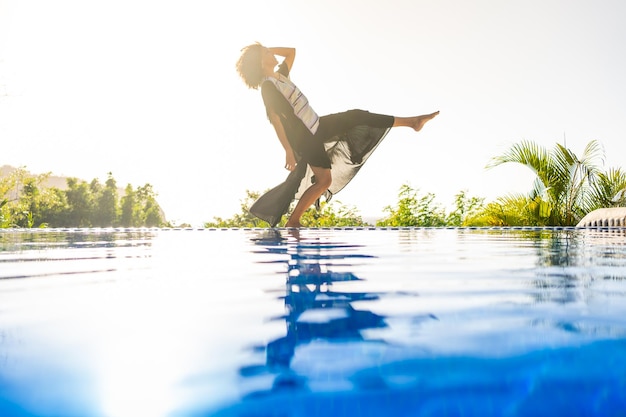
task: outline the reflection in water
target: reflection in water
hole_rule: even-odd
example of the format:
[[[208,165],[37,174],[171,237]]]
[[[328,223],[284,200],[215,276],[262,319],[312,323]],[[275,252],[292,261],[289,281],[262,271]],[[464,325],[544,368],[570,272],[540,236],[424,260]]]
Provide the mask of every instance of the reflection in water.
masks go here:
[[[148,230],[133,230],[129,231],[109,229],[96,230],[92,229],[61,230],[57,229],[32,231],[0,232],[0,279],[45,278],[83,274],[86,280],[96,280],[99,274],[112,272],[124,267],[126,260],[148,256],[155,233]]]
[[[288,266],[284,299],[286,314],[278,319],[286,321],[286,334],[257,349],[265,353],[265,364],[241,366],[243,397],[241,402],[218,412],[216,416],[372,416],[395,415],[428,416],[489,416],[620,415],[626,408],[626,364],[620,354],[626,347],[623,323],[597,324],[559,314],[534,316],[531,308],[554,304],[568,305],[588,301],[581,295],[588,286],[586,281],[597,272],[587,264],[589,249],[581,237],[565,233],[516,235],[512,240],[520,242],[521,253],[535,257],[535,268],[508,271],[513,277],[519,274],[532,277],[522,292],[535,297],[531,303],[511,307],[510,314],[504,307],[469,308],[459,306],[459,319],[447,314],[443,332],[453,340],[460,335],[482,342],[482,354],[441,354],[415,344],[395,344],[385,339],[370,339],[371,330],[386,328],[395,317],[377,314],[365,308],[396,293],[349,291],[350,286],[364,279],[348,271],[370,256],[361,254],[367,247],[322,239],[323,235],[285,236],[275,231],[256,238],[256,244],[269,253],[285,255]],[[593,341],[583,347],[551,346],[499,356],[497,352],[508,340],[486,332],[481,341],[481,327],[494,329],[508,320],[522,333],[534,328],[552,329],[549,338],[562,333],[578,335]],[[427,314],[414,317],[408,333],[420,332],[417,323],[439,323],[438,315]],[[471,285],[458,291],[466,291],[469,298],[480,296]],[[425,251],[413,237],[410,242],[423,257]],[[458,237],[470,245],[476,234]],[[506,283],[511,277],[495,276]],[[460,327],[450,326],[457,319]],[[502,330],[508,335],[516,330]]]
[[[286,336],[270,341],[265,347],[266,361],[265,365],[243,367],[239,373],[245,377],[269,374],[276,375],[269,391],[299,388],[303,389],[312,383],[294,370],[293,360],[297,350],[310,349],[303,356],[310,355],[315,352],[315,347],[311,348],[311,344],[335,344],[341,350],[358,344],[362,352],[366,343],[385,344],[382,340],[370,340],[364,337],[363,330],[387,327],[385,317],[366,310],[354,308],[353,303],[358,302],[362,306],[364,302],[378,300],[382,297],[395,294],[341,291],[333,291],[333,284],[363,280],[350,272],[335,272],[334,267],[349,269],[361,260],[374,257],[359,253],[363,246],[323,240],[319,235],[306,238],[291,233],[285,238],[276,231],[271,231],[256,239],[256,243],[274,254],[279,253],[289,256],[284,262],[288,263],[284,301],[287,314],[279,319],[286,322]],[[414,321],[437,318],[432,315],[413,317]],[[299,367],[311,365],[308,359],[299,363]],[[262,390],[250,394],[254,396],[262,395]],[[329,386],[338,382],[327,381]],[[324,361],[323,357],[316,359]]]
[[[560,304],[566,304],[580,302],[592,297],[594,292],[591,288],[595,282],[605,280],[626,280],[626,270],[620,267],[626,267],[623,250],[626,243],[624,230],[612,231],[588,231],[583,235],[578,231],[564,231],[557,233],[544,231],[525,235],[529,240],[533,241],[537,249],[537,263],[538,271],[532,285],[541,290],[535,294],[536,303],[554,302]]]

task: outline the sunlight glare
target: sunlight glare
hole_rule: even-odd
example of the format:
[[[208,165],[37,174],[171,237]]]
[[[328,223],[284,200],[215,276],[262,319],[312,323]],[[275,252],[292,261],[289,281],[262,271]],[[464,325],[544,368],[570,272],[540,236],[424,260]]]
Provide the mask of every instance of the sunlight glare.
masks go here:
[[[99,369],[100,394],[103,412],[107,416],[122,417],[143,415],[166,416],[177,404],[176,387],[179,379],[188,367],[183,364],[185,355],[178,351],[177,337],[168,335],[166,317],[155,317],[163,300],[152,299],[149,305],[145,305],[145,298],[141,306],[131,303],[115,309],[115,313],[111,313],[105,326],[111,329],[111,334],[102,335]],[[132,321],[128,322],[128,317],[133,317]],[[139,308],[143,313],[136,313]]]

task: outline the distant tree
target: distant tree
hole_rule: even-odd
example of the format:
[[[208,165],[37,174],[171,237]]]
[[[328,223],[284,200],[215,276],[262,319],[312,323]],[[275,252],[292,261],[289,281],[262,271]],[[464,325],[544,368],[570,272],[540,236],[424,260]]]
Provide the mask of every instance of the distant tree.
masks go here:
[[[124,227],[161,227],[167,225],[161,208],[157,202],[156,195],[151,184],[146,184],[134,190],[130,183],[125,190],[125,194],[121,200],[121,204],[120,225]]]
[[[89,183],[75,178],[67,178],[67,190],[43,186],[44,182],[48,179],[50,174],[31,175],[24,168],[19,168],[0,179],[0,228],[13,227],[108,227],[123,223],[128,226],[159,226],[167,225],[162,211],[156,199],[156,194],[151,185],[147,184],[135,191],[129,183],[122,202],[123,210],[119,211],[119,200],[116,182],[110,172],[104,188],[96,178]]]
[[[158,227],[164,225],[165,221],[162,214],[162,210],[156,200],[156,195],[151,184],[146,184],[142,187],[139,187],[136,193],[137,201],[137,205],[136,207],[139,211],[136,216],[139,220],[141,226],[152,227]]]
[[[39,208],[39,202],[40,198],[39,187],[40,179],[35,177],[30,176],[25,178],[24,177],[18,205],[19,209],[14,211],[13,215],[16,225],[20,227],[32,228],[36,224],[41,224],[41,214]]]
[[[396,207],[388,206],[383,210],[388,213],[388,216],[378,221],[376,226],[391,226],[396,227],[401,226],[408,227],[412,226],[431,227],[446,226],[446,218],[445,211],[439,205],[434,202],[435,194],[429,193],[423,196],[419,196],[417,191],[407,184],[403,184],[400,188]]]
[[[71,224],[67,224],[67,215],[69,208],[65,192],[55,187],[50,187],[48,188],[43,188],[39,191],[42,197],[39,203],[39,212],[41,223],[38,224],[39,227],[55,227],[72,226]]]
[[[29,175],[27,171],[23,168],[18,168],[5,177],[0,180],[0,225],[3,227],[33,227],[38,219],[33,217],[33,210],[38,210],[37,201],[39,192],[38,187],[40,178]],[[39,176],[44,179],[46,174]]]
[[[55,188],[46,188],[41,185],[49,176],[49,174],[44,174],[25,178],[23,188],[20,197],[21,206],[23,207],[23,216],[14,216],[19,219],[21,217],[22,221],[17,222],[20,227],[42,227],[55,226],[62,221],[64,211],[67,211],[68,207],[64,194]]]
[[[89,214],[89,224],[92,226],[97,227],[101,226],[98,221],[99,213],[99,199],[102,193],[103,188],[101,184],[98,179],[93,179],[89,184],[89,191],[91,198],[92,204],[92,208]]]
[[[92,213],[94,210],[94,201],[90,185],[85,181],[74,178],[68,178],[67,181],[68,188],[65,192],[69,211],[67,218],[67,225],[75,227],[92,227]]]
[[[99,180],[94,178],[89,184],[89,188],[90,192],[94,199],[94,202],[97,201],[97,197],[102,193],[103,188]]]
[[[5,209],[9,202],[7,198],[2,198],[4,199],[0,199],[0,228],[7,228],[11,226],[10,221],[11,223],[11,217],[10,217]]]
[[[463,226],[477,225],[480,221],[477,217],[483,208],[484,199],[476,197],[468,197],[465,191],[461,191],[455,195],[455,207],[453,211],[446,216],[446,220],[445,222],[447,226],[454,226],[458,227]]]
[[[136,199],[136,194],[132,186],[128,184],[125,189],[125,194],[121,200],[121,204],[120,225],[124,227],[134,227],[139,225],[139,220],[137,216],[138,211]]]
[[[27,174],[26,170],[23,168],[18,168],[5,177],[0,178],[0,226],[4,228],[17,226],[16,221],[14,217],[14,213],[23,211],[19,208],[16,208],[18,203],[23,181]]]
[[[96,190],[97,194],[95,195],[96,203],[94,210],[93,221],[94,226],[103,227],[110,227],[116,225],[118,216],[118,194],[116,181],[113,177],[111,172],[109,172],[104,188],[100,187]]]
[[[338,201],[332,201],[330,202],[321,202],[319,210],[314,207],[309,208],[301,217],[301,223],[307,227],[356,227],[369,225],[362,219],[355,207],[349,207],[344,205]]]
[[[42,183],[49,177],[49,173],[37,175],[31,175],[25,172],[19,174],[20,181],[18,197],[10,206],[10,215],[14,227],[32,228],[33,227],[48,227],[51,221],[59,221],[62,212],[68,209],[66,202],[61,194],[52,189],[43,187]]]

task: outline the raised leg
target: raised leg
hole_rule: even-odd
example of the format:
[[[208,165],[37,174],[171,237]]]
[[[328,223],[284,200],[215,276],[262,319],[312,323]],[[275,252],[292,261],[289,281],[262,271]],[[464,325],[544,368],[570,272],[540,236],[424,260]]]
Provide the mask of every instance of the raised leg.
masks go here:
[[[423,127],[425,123],[432,119],[439,114],[439,111],[429,114],[411,117],[394,117],[393,127],[401,127],[399,126],[410,127],[416,131],[420,131]]]

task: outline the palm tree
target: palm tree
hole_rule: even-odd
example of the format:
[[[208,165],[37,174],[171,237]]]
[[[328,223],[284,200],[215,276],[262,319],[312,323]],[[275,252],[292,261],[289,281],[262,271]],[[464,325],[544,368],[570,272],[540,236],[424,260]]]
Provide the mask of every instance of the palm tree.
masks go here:
[[[574,225],[588,212],[594,208],[595,202],[593,187],[601,176],[600,166],[603,162],[604,152],[599,142],[592,140],[586,145],[583,155],[579,158],[570,149],[558,144],[550,151],[532,141],[523,141],[514,145],[502,155],[493,158],[486,168],[492,168],[509,162],[518,163],[528,167],[537,175],[531,191],[527,197],[527,206],[534,213],[537,224],[566,226]]]
[[[599,173],[596,179],[591,186],[590,200],[588,204],[591,209],[610,207],[621,207],[626,206],[626,173],[619,168],[612,168],[605,172]]]

